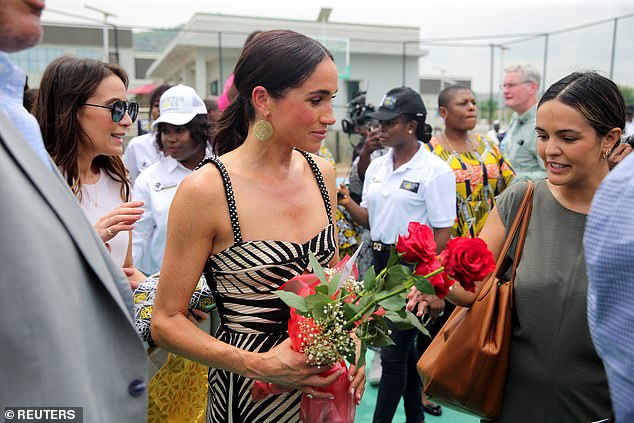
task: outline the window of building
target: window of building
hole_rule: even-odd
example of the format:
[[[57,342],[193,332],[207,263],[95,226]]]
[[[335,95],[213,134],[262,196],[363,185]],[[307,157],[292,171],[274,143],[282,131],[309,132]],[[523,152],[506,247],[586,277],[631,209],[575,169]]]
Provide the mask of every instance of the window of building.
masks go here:
[[[10,60],[28,73],[42,73],[48,64],[53,60],[63,55],[64,55],[64,50],[60,48],[46,47],[36,47],[33,48],[14,53],[9,53]]]
[[[360,81],[356,80],[349,80],[345,81],[346,85],[347,97],[347,103],[351,102],[359,93],[360,87]]]

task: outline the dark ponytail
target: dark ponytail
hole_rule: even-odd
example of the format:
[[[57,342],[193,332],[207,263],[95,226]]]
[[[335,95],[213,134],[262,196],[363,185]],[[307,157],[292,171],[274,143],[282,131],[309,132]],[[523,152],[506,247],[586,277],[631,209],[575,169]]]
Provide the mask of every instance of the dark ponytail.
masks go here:
[[[404,114],[403,116],[406,121],[412,121],[416,122],[416,135],[417,139],[427,144],[431,139],[433,130],[431,126],[425,122],[426,118],[426,114],[421,116],[417,115]]]
[[[282,98],[288,89],[296,88],[309,78],[319,64],[328,56],[332,61],[332,56],[328,50],[318,42],[302,34],[288,30],[273,30],[260,33],[251,41],[245,45],[234,71],[234,85],[239,95],[225,110],[218,124],[218,129],[214,141],[214,148],[217,154],[221,155],[231,151],[240,146],[246,138],[250,122],[255,119],[255,112],[251,102],[251,95],[256,86],[263,86],[270,96],[276,99]]]
[[[248,133],[248,124],[254,117],[253,109],[249,101],[245,99],[242,95],[238,94],[234,101],[226,108],[217,124],[217,131],[214,140],[214,151],[219,156],[224,154],[233,150],[243,143]]]

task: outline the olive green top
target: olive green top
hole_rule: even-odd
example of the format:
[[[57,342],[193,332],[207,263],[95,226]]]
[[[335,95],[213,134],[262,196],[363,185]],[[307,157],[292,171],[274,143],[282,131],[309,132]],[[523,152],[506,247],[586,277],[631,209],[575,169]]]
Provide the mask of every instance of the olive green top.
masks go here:
[[[606,376],[602,363],[592,344],[587,324],[586,301],[588,284],[582,243],[586,216],[563,207],[552,195],[545,180],[535,183],[532,213],[525,244],[515,281],[515,302],[510,359],[500,422],[520,423],[525,422],[590,422],[609,417],[611,407]],[[526,183],[519,183],[508,188],[499,196],[497,205],[500,215],[508,230],[526,189]]]

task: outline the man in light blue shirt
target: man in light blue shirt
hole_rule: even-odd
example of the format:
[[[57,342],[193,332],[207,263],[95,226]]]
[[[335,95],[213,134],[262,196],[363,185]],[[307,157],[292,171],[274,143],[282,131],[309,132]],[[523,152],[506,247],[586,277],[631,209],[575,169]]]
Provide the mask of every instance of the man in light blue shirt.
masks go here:
[[[45,148],[38,123],[34,116],[29,113],[23,106],[23,95],[26,82],[26,73],[21,69],[9,61],[8,55],[4,52],[0,50],[0,109],[4,111],[10,118],[16,127],[25,137],[27,141],[35,151],[40,159],[50,168],[52,163],[48,154]]]
[[[526,180],[537,180],[546,178],[545,166],[537,152],[537,135],[535,129],[537,101],[537,93],[539,89],[541,75],[536,69],[528,65],[507,67],[503,87],[506,107],[511,108],[514,112],[512,120],[504,138],[501,143],[502,151],[505,157],[516,172],[515,182]]]
[[[634,155],[629,155],[608,175],[597,190],[587,219],[584,240],[584,245],[588,274],[588,322],[593,341],[599,355],[603,360],[608,379],[613,408],[617,422],[634,422],[634,331],[632,327],[634,320],[634,272],[632,266],[634,262],[634,221],[631,216],[631,212],[634,208]]]

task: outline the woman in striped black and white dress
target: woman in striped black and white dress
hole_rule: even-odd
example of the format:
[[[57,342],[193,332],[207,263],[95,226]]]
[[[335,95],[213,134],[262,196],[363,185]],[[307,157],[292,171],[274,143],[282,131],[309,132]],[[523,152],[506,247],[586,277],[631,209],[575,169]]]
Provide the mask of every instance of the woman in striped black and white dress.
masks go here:
[[[298,422],[301,391],[316,397],[326,396],[313,388],[330,384],[340,373],[324,378],[317,375],[323,370],[307,365],[305,356],[291,350],[287,332],[289,309],[274,293],[286,280],[307,271],[309,250],[325,266],[337,261],[336,231],[333,222],[332,200],[336,194],[335,172],[328,162],[304,151],[315,151],[324,139],[328,126],[335,123],[331,101],[337,90],[337,70],[328,51],[318,42],[296,32],[276,30],[262,33],[244,49],[234,72],[238,98],[224,111],[215,140],[218,159],[210,159],[182,182],[172,204],[168,226],[167,243],[152,322],[152,333],[155,340],[170,350],[209,365],[209,397],[207,418],[208,422]],[[186,319],[187,307],[198,278],[203,270],[218,305],[222,325],[215,337],[209,336]],[[289,386],[294,390],[253,403],[251,393],[254,379]],[[352,388],[358,403],[363,392],[365,380],[363,369],[353,370]]]

